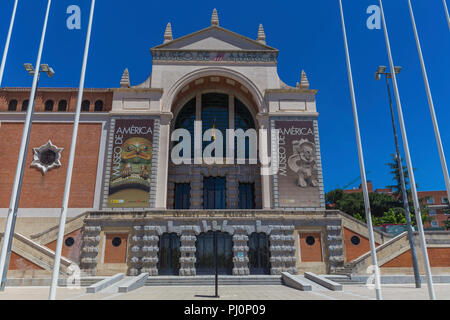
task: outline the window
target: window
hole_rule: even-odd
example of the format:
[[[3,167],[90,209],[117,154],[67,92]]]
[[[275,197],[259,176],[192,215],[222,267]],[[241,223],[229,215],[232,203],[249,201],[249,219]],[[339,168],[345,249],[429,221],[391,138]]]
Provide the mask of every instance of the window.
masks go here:
[[[360,243],[360,238],[357,236],[352,236],[351,238],[351,242],[353,245],[358,246]]]
[[[65,245],[68,247],[74,246],[73,245],[75,241],[73,237],[68,237],[65,241]]]
[[[103,102],[102,100],[98,100],[95,102],[94,111],[97,112],[102,112],[103,110]]]
[[[439,226],[439,225],[438,221],[434,220],[431,222],[431,226],[434,228],[438,228]]]
[[[189,101],[182,109],[178,114],[175,124],[174,130],[182,128],[188,130],[191,136],[191,158],[195,157],[194,156],[194,125],[196,114],[196,99],[194,98]],[[183,157],[182,151],[179,157]],[[173,145],[178,144],[177,142]]]
[[[315,238],[312,236],[308,236],[305,241],[306,241],[306,242],[309,246],[313,246],[315,243]]]
[[[18,101],[16,100],[11,100],[9,103],[8,107],[8,111],[16,111],[17,109]]]
[[[175,233],[164,233],[161,237],[159,242],[158,263],[158,275],[179,275],[180,263],[180,237]]]
[[[175,184],[175,204],[174,209],[190,209],[190,186],[189,182],[184,184]]]
[[[24,111],[27,111],[29,103],[29,100],[24,100],[22,104],[22,109],[20,110]]]
[[[58,111],[67,111],[67,100],[61,100],[58,105]]]
[[[254,192],[254,184],[246,183],[240,183],[239,186],[239,209],[255,209]]]
[[[437,214],[436,210],[430,210],[429,212],[430,216],[435,216]]]
[[[216,231],[215,233],[211,231],[206,233],[202,233],[197,237],[196,246],[196,271],[197,275],[211,275],[215,274],[214,255],[214,234],[216,235],[217,243],[217,251],[218,273],[222,275],[232,275],[233,263],[233,248],[232,237],[230,234]]]
[[[428,197],[427,200],[427,204],[434,204],[434,198],[432,197]]]
[[[112,243],[113,247],[119,247],[122,243],[122,239],[119,237],[115,237],[112,239]]]
[[[48,111],[53,111],[54,103],[54,101],[52,100],[47,100],[45,103],[45,109],[43,110]]]
[[[235,98],[234,102],[235,106],[235,120],[234,118],[235,126],[235,130],[241,129],[245,132],[250,129],[255,129],[255,124],[252,116],[250,112],[247,108],[239,99]],[[257,157],[256,153],[257,151],[257,141],[251,141],[250,138],[245,138],[245,159],[249,159],[250,155],[250,145],[255,152],[254,156]],[[235,154],[236,160],[238,157],[238,142],[236,137],[234,142]]]
[[[202,126],[202,136],[208,129],[214,129],[214,133],[220,131],[222,135],[223,139],[223,149],[222,154],[224,158],[226,154],[226,131],[229,127],[228,95],[224,94],[213,93],[210,93],[202,95],[202,110],[201,114]],[[209,145],[211,144],[211,140],[209,141],[203,141],[203,150]],[[216,156],[214,151],[211,156]]]
[[[269,240],[266,234],[262,233],[252,233],[249,237],[249,250],[248,254],[250,274],[255,274],[259,275],[270,274],[271,265],[270,264],[270,245]]]
[[[84,112],[88,112],[90,108],[90,101],[88,100],[84,100],[82,103],[81,107],[81,111]]]
[[[203,192],[204,201],[203,205],[205,209],[226,209],[226,178],[204,178],[203,182],[204,188]]]
[[[448,198],[446,197],[442,197],[442,203],[445,204],[449,204]]]

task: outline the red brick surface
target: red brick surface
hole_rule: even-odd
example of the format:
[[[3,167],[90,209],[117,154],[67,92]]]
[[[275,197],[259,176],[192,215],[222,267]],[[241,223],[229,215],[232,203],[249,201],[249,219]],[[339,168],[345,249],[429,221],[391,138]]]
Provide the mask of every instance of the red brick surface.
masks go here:
[[[9,267],[8,270],[44,270],[44,269],[28,260],[27,259],[22,257],[14,252],[11,252],[10,261]]]
[[[320,233],[300,233],[300,242],[301,262],[322,262],[323,260],[322,256],[321,235]],[[312,246],[307,244],[306,238],[310,236],[314,237],[315,242]]]
[[[450,248],[428,248],[428,253],[431,267],[450,267]],[[412,267],[412,261],[411,250],[409,250],[398,256],[392,260],[381,266],[384,268],[401,268]]]
[[[348,262],[353,261],[353,260],[370,251],[370,244],[369,239],[365,237],[350,230],[346,228],[343,228],[344,237],[346,252],[346,261]],[[361,239],[359,245],[354,245],[351,241],[352,236],[357,236]],[[380,244],[375,243],[376,247]]]
[[[20,202],[19,208],[61,208],[72,133],[73,125],[60,123],[37,123],[32,125],[31,135]],[[91,208],[93,204],[101,133],[101,124],[80,124],[79,130],[70,197],[69,207],[76,208]],[[0,208],[8,208],[16,168],[23,128],[23,123],[1,123],[0,131]],[[41,171],[34,167],[30,167],[33,157],[33,147],[39,147],[49,140],[58,147],[63,147],[61,162],[62,166],[49,171],[43,176]]]

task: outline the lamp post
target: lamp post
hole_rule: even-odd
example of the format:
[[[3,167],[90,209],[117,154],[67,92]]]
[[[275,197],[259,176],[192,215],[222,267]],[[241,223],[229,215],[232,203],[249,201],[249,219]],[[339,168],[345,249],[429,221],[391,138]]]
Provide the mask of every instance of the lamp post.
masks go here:
[[[450,31],[450,17],[448,8],[446,2],[446,0],[443,0],[443,3],[445,11],[448,24],[449,29]]]
[[[45,73],[51,78],[55,73],[53,69],[47,64],[41,64],[37,72],[35,70],[32,64],[26,63],[24,66],[27,72],[34,77],[32,90],[30,96],[29,105],[27,111],[22,139],[21,147],[19,155],[19,162],[16,171],[15,179],[11,197],[10,207],[8,213],[0,258],[0,274],[1,278],[0,287],[0,291],[4,291],[6,285],[7,275],[15,226],[23,179],[26,159],[28,151],[29,138],[31,130],[32,117],[34,110],[35,98],[41,72]],[[40,53],[38,60],[40,63]]]
[[[413,232],[407,193],[405,180],[402,162],[398,140],[397,129],[396,129],[393,106],[390,88],[389,83],[389,79],[391,79],[393,75],[389,72],[386,72],[386,66],[379,66],[377,71],[375,74],[375,78],[378,82],[380,80],[382,75],[384,75],[386,80],[387,89],[389,100],[391,117],[393,129],[396,152],[395,158],[397,162],[397,167],[400,180],[403,204],[404,208],[408,231],[408,235],[412,258],[415,280],[416,288],[421,288],[421,282],[416,250],[414,242]],[[396,66],[394,69],[395,74],[399,74],[403,67]]]

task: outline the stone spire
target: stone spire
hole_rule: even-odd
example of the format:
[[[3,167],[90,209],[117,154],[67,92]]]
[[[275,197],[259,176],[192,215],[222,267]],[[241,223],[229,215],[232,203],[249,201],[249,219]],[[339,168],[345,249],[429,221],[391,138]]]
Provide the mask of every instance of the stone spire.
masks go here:
[[[262,24],[260,24],[259,27],[257,41],[261,43],[266,44],[266,37],[264,29]]]
[[[302,70],[301,77],[301,81],[299,85],[298,86],[299,88],[304,89],[309,89],[310,84],[309,83],[307,76],[304,70]]]
[[[130,81],[129,72],[127,68],[125,69],[120,82],[121,88],[129,88],[130,86]]]
[[[212,14],[211,23],[211,25],[215,25],[218,26],[219,24],[219,20],[218,13],[215,7]]]
[[[172,30],[171,23],[169,22],[166,27],[166,29],[164,35],[164,43],[165,43],[169,42],[173,40]]]

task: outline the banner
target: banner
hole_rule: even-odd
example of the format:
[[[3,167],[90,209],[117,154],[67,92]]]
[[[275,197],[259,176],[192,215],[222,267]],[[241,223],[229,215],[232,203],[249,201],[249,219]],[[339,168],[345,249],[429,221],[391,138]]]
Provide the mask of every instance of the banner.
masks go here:
[[[110,179],[109,187],[108,208],[149,208],[150,186],[150,179],[153,151],[153,140],[154,120],[148,119],[117,119],[115,122]]]
[[[280,130],[279,135],[279,171],[277,176],[278,180],[278,198],[280,207],[311,208],[320,207],[319,187],[315,139],[314,125],[312,120],[306,121],[283,121],[275,120],[275,129]]]

